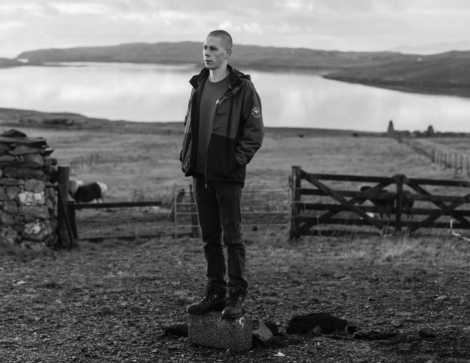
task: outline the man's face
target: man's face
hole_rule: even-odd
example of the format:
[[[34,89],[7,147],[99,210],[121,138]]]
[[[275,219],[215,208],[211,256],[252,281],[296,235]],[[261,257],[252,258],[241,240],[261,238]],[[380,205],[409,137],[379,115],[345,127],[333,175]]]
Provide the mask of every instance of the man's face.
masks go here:
[[[203,55],[205,63],[206,68],[214,70],[220,68],[221,66],[230,55],[230,50],[226,50],[223,44],[222,39],[217,37],[209,36],[205,41],[203,45]]]

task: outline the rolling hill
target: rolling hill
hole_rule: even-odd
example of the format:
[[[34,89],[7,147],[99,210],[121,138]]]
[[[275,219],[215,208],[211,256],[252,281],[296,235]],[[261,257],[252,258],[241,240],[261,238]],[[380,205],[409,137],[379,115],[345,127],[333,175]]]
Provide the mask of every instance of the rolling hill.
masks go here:
[[[406,54],[390,52],[350,52],[326,51],[303,48],[283,48],[246,45],[235,45],[231,62],[236,68],[244,69],[308,71],[320,73],[327,78],[412,92],[454,95],[470,97],[470,51],[455,51],[431,55]],[[82,47],[63,49],[45,49],[23,52],[16,59],[29,59],[29,64],[38,65],[53,62],[113,62],[167,64],[194,64],[202,68],[202,45],[197,42],[180,42],[178,43],[159,43],[153,44],[137,43],[98,47]]]

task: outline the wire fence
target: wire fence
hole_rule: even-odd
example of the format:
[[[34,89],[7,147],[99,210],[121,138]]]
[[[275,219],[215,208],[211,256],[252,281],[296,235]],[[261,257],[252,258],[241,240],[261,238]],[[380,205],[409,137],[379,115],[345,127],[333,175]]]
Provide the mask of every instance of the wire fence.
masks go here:
[[[465,174],[466,176],[470,176],[470,159],[469,155],[466,155],[455,152],[449,152],[437,147],[431,145],[427,145],[407,139],[403,138],[398,140],[398,141],[407,145],[413,149],[416,152],[427,157],[434,163],[438,165],[446,170],[448,169],[453,170],[455,174]]]
[[[243,190],[242,205],[242,231],[245,236],[255,233],[264,233],[268,231],[281,230],[288,230],[290,223],[291,204],[289,187],[285,189],[269,190]],[[196,204],[194,199],[194,195],[191,184],[189,187],[189,194],[182,189],[174,193],[174,201],[172,209],[170,213],[170,220],[174,221],[174,231],[175,237],[187,236],[198,237],[201,235]]]

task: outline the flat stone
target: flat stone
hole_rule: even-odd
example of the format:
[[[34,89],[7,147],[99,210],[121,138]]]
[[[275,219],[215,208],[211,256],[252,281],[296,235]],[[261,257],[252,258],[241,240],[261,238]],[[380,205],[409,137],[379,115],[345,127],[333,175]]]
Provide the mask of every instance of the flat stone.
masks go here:
[[[9,137],[26,137],[28,136],[24,133],[16,129],[10,129],[0,134],[0,136]]]
[[[16,202],[14,201],[5,201],[0,203],[1,209],[5,212],[13,215],[18,213],[18,207]]]
[[[0,225],[8,226],[12,226],[16,224],[16,223],[12,216],[11,216],[3,211],[0,210]]]
[[[2,143],[10,145],[26,145],[31,148],[43,148],[47,147],[47,143],[45,139],[39,138],[17,137],[5,137],[0,135],[0,143]]]
[[[27,168],[18,168],[20,169],[12,168],[8,168],[4,170],[4,173],[6,177],[17,179],[44,179],[44,172],[40,170],[31,169]]]
[[[40,193],[44,191],[45,190],[45,186],[43,182],[38,180],[32,179],[28,180],[27,180],[25,184],[25,190],[28,191],[36,193]]]
[[[19,212],[20,215],[24,216],[26,221],[32,221],[35,219],[42,219],[44,220],[49,219],[49,214],[47,206],[21,206]]]
[[[253,323],[253,330],[252,334],[257,338],[262,341],[265,342],[272,338],[273,334],[271,330],[265,325],[263,320],[259,319],[260,320],[254,320]]]
[[[43,168],[43,165],[40,165],[34,162],[21,160],[14,160],[16,161],[5,162],[7,161],[0,162],[0,167],[3,167],[4,169],[11,168],[32,169],[39,169]],[[19,157],[22,158],[24,157]]]
[[[220,312],[214,311],[201,315],[196,315],[188,314],[188,339],[190,343],[215,348],[234,351],[245,351],[251,349],[252,345],[252,319],[250,315],[246,314],[241,318],[237,319],[222,319]]]
[[[12,162],[17,160],[16,157],[9,155],[0,155],[0,162]]]
[[[45,164],[43,157],[39,154],[28,154],[24,156],[25,161],[35,164],[39,166],[44,166]]]
[[[2,177],[1,179],[0,177],[0,185],[8,186],[9,185],[18,185],[19,183],[17,179],[10,178],[6,178]],[[5,175],[2,170],[3,177]]]

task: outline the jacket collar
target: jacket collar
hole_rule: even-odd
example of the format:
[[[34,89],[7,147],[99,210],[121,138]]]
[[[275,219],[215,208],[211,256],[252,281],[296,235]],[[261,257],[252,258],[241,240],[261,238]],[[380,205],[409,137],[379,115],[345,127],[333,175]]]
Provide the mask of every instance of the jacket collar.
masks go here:
[[[226,65],[229,71],[230,83],[229,88],[235,91],[240,85],[242,81],[242,77],[248,80],[251,80],[251,77],[241,72],[229,65]],[[194,89],[198,88],[209,76],[210,72],[208,68],[203,68],[199,74],[192,77],[190,83]]]

